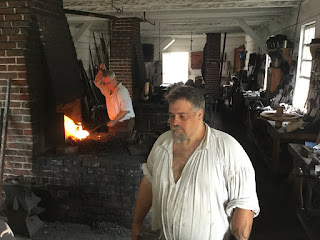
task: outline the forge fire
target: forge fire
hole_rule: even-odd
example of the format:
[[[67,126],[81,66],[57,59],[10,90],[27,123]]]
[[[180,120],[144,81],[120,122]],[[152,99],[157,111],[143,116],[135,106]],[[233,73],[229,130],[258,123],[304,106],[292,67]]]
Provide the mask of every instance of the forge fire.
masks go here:
[[[72,138],[70,139],[77,140],[81,140],[85,139],[89,136],[89,132],[85,130],[83,130],[81,122],[80,122],[77,124],[74,123],[74,121],[65,115],[64,114],[64,119],[65,135],[65,139]]]

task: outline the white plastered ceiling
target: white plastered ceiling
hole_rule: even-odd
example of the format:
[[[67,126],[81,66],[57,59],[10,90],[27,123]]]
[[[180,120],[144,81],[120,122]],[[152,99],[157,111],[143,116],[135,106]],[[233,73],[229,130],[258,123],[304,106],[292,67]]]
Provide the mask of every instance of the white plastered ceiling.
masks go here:
[[[258,28],[265,25],[272,20],[284,14],[288,14],[294,8],[299,7],[302,1],[296,0],[221,0],[217,1],[197,0],[107,0],[63,0],[64,9],[96,14],[100,14],[119,18],[136,17],[141,19],[141,38],[147,38],[158,37],[160,33],[162,37],[180,38],[200,35],[217,32],[224,33],[245,33],[243,23],[253,31]],[[70,25],[79,26],[86,24],[91,30],[104,32],[108,28],[107,25],[109,21],[107,18],[103,18],[73,14],[67,14],[68,21]]]

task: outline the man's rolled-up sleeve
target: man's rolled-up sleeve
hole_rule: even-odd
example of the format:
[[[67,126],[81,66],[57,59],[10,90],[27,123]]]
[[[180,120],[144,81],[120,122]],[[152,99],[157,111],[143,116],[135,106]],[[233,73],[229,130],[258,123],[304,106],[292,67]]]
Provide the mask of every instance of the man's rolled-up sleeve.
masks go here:
[[[240,208],[254,211],[255,218],[259,214],[260,210],[256,190],[255,171],[251,162],[248,156],[240,144],[234,139],[229,138],[228,145],[224,148],[226,160],[229,164],[225,169],[226,183],[228,194],[228,202],[226,208],[226,214],[231,218],[234,208]]]
[[[129,111],[128,105],[125,100],[125,96],[121,95],[124,93],[118,92],[117,95],[117,99],[120,111]]]
[[[226,207],[226,212],[229,217],[231,217],[232,213],[235,208],[240,208],[254,211],[254,218],[258,215],[260,211],[258,200],[256,192],[255,175],[254,170],[243,168],[238,171],[232,176],[228,179],[227,186],[229,195],[229,199],[228,203]]]
[[[142,166],[143,174],[146,176],[150,183],[152,183],[152,176],[151,172],[148,168],[148,167],[147,163],[143,163]]]

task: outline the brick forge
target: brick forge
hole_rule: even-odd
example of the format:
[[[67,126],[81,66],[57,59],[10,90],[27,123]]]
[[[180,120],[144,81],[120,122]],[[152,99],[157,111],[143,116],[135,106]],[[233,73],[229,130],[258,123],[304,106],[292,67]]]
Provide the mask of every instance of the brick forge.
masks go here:
[[[0,99],[1,107],[5,106],[6,82],[10,77],[12,80],[7,141],[5,156],[5,163],[4,178],[14,178],[22,176],[25,180],[33,179],[33,158],[50,145],[55,137],[51,136],[50,124],[54,124],[57,119],[56,106],[64,102],[72,101],[80,96],[81,90],[78,83],[72,80],[79,77],[76,61],[76,54],[63,9],[62,0],[42,1],[29,0],[21,1],[8,1],[0,1],[0,82],[1,86]],[[69,85],[53,84],[59,77],[58,73],[63,76],[61,81],[65,81],[66,77],[70,79]],[[55,37],[61,34],[63,40],[59,40]],[[51,66],[63,66],[55,69]],[[52,59],[49,64],[47,59]],[[62,48],[60,46],[65,46],[66,50]],[[59,129],[63,131],[63,126]],[[65,53],[66,57],[62,57]],[[56,63],[60,61],[60,65]]]
[[[34,0],[14,1],[0,1],[0,106],[4,108],[5,100],[7,79],[12,78],[11,98],[9,116],[9,124],[7,140],[4,178],[13,179],[20,177],[27,182],[34,182],[38,185],[46,187],[35,191],[44,200],[48,200],[47,205],[40,205],[46,209],[46,219],[88,223],[90,221],[113,221],[123,226],[130,227],[132,221],[135,198],[142,174],[139,163],[145,161],[145,156],[136,158],[128,154],[93,157],[93,155],[79,156],[38,156],[48,148],[48,141],[55,137],[57,131],[56,125],[61,123],[61,114],[57,114],[57,106],[64,103],[71,103],[78,100],[82,89],[77,82],[71,80],[70,71],[79,77],[77,66],[69,63],[77,58],[63,9],[62,0]],[[136,60],[140,59],[139,67],[144,65],[140,39],[140,22],[136,19],[118,20],[113,23],[110,69],[114,70],[119,80],[128,88],[130,93],[134,95],[135,90],[139,85],[135,80],[144,82],[143,69],[135,73]],[[63,73],[67,79],[60,79],[59,73]],[[48,57],[52,60],[54,64],[48,63]],[[63,41],[56,37],[63,35]],[[58,70],[51,66],[56,65]]]

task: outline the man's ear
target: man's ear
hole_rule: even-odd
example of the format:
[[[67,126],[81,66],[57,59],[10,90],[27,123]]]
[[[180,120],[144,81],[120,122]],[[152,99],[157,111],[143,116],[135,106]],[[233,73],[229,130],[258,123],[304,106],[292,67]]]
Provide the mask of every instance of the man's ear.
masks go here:
[[[203,109],[200,109],[197,114],[198,118],[203,118]]]

